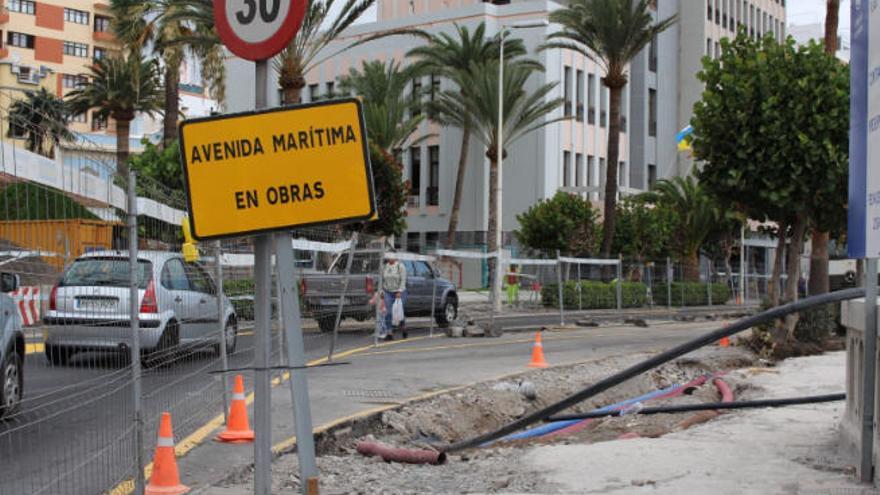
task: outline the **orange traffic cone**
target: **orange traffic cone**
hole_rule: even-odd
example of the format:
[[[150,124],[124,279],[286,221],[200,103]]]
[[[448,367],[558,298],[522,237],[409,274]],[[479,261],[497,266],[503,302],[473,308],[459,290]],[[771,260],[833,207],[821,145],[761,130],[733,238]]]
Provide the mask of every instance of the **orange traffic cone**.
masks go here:
[[[245,400],[244,391],[243,379],[241,375],[236,375],[234,384],[233,395],[227,421],[227,429],[217,436],[217,440],[230,443],[246,443],[253,442],[255,437],[254,431],[250,429]]]
[[[533,347],[531,360],[527,367],[536,368],[547,368],[548,366],[545,360],[541,336],[541,332],[540,331],[536,333],[535,343]]]
[[[144,491],[145,495],[179,495],[189,492],[189,487],[181,484],[175,455],[171,416],[169,412],[163,412],[161,419],[157,443],[154,455],[152,475],[149,482]]]
[[[729,337],[725,336],[720,339],[719,344],[720,347],[729,347],[730,344]]]

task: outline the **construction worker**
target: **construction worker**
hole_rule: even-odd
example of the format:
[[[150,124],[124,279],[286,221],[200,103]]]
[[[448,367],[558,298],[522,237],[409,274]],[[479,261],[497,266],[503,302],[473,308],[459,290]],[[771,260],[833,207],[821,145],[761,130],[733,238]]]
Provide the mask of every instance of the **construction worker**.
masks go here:
[[[518,296],[520,281],[516,265],[511,265],[506,278],[507,292],[508,304],[512,306],[518,305]]]

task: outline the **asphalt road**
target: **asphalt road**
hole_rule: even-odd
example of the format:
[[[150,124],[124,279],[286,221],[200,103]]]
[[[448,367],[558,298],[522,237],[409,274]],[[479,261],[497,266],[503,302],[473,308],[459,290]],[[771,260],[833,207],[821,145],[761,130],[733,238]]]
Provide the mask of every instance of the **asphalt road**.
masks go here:
[[[19,414],[0,422],[0,494],[40,493],[73,494],[103,493],[134,473],[132,433],[133,394],[129,362],[123,355],[93,353],[78,355],[66,366],[50,366],[41,352],[27,354],[25,365],[25,401]],[[142,386],[145,444],[151,450],[145,454],[150,458],[158,419],[163,411],[171,411],[174,417],[175,437],[183,438],[223,411],[223,393],[218,374],[212,372],[221,369],[219,359],[210,348],[181,352],[170,364],[146,367],[143,373]],[[337,350],[342,351],[372,343],[371,322],[352,323],[338,335]],[[532,328],[559,323],[559,314],[548,313],[535,315],[499,316],[495,322],[505,329]],[[235,352],[229,359],[229,368],[246,368],[252,365],[254,337],[248,328],[243,328]],[[326,355],[331,337],[313,330],[304,334],[307,359],[312,360]],[[425,318],[410,321],[410,335],[414,337],[428,334],[428,324]],[[597,319],[618,319],[617,312],[591,313]],[[250,373],[243,372],[250,390]]]

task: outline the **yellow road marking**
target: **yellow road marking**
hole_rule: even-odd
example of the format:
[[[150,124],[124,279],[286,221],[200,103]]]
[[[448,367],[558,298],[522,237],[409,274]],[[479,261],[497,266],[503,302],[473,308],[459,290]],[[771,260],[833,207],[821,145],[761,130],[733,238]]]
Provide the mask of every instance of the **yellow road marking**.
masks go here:
[[[221,413],[201,427],[175,444],[175,454],[177,458],[183,457],[194,448],[200,444],[224,424],[224,415]],[[120,483],[108,492],[107,495],[129,495],[135,490],[134,480],[127,480]],[[337,353],[335,358],[343,358],[372,349],[374,345],[368,345]],[[422,336],[404,340],[381,343],[378,347],[387,347],[404,343],[432,338],[428,336]],[[277,386],[289,379],[290,373],[286,372],[281,376],[272,380],[272,386]],[[306,363],[308,367],[327,363],[327,357],[323,357]],[[151,461],[144,469],[144,476],[147,481],[152,473],[153,465]],[[254,392],[250,392],[245,399],[247,406],[254,402]],[[325,425],[319,428],[327,429],[332,426]],[[437,334],[434,338],[441,336],[443,334]],[[334,425],[332,421],[329,425]]]

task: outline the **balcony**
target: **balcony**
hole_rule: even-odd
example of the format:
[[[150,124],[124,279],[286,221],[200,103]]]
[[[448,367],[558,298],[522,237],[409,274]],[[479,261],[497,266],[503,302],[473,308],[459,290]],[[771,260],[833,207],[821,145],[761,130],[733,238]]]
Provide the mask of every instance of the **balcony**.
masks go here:
[[[111,6],[107,3],[103,2],[95,2],[93,7],[97,10],[102,10],[109,11],[110,7]]]
[[[116,41],[116,39],[112,32],[108,31],[93,31],[92,37],[94,41],[105,42],[112,43]]]

